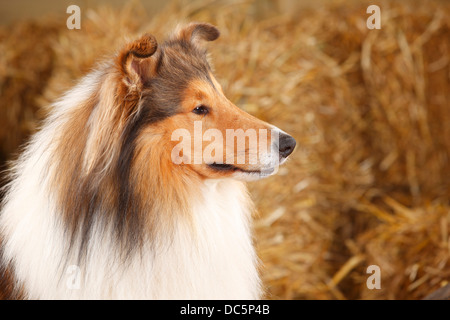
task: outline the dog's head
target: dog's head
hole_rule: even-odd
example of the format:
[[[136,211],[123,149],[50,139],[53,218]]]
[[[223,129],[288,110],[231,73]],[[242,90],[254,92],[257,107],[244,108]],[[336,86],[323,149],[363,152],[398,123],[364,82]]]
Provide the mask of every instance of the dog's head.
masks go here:
[[[129,119],[128,126],[135,143],[134,157],[152,158],[161,157],[148,163],[167,161],[193,172],[204,178],[232,177],[244,180],[256,179],[272,174],[277,168],[294,151],[295,141],[292,137],[273,126],[252,116],[240,109],[227,99],[209,64],[204,42],[216,40],[219,36],[219,30],[210,24],[202,23],[192,23],[184,27],[179,28],[169,40],[160,45],[152,35],[147,34],[126,46],[118,56],[117,65],[120,72],[121,84],[118,93],[123,99],[121,114]],[[162,149],[156,152],[155,143]]]

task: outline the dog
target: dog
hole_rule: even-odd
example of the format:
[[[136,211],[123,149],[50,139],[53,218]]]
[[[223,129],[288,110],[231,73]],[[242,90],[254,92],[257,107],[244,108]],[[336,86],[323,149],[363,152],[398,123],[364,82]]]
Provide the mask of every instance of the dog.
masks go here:
[[[253,208],[245,183],[274,174],[278,165],[283,163],[295,148],[295,139],[281,130],[244,112],[227,99],[213,74],[205,43],[219,38],[219,29],[207,23],[191,23],[177,29],[164,43],[158,44],[154,36],[147,34],[123,47],[114,57],[99,65],[61,98],[52,105],[52,111],[11,168],[0,215],[0,297],[4,299],[260,299],[263,292],[258,270],[259,262],[253,246],[251,223]],[[268,134],[256,136],[257,144],[240,145],[235,135],[230,143],[228,138],[230,130]],[[201,126],[200,142],[193,138]],[[239,161],[238,156],[244,156],[247,161]],[[255,145],[265,147],[257,151]]]

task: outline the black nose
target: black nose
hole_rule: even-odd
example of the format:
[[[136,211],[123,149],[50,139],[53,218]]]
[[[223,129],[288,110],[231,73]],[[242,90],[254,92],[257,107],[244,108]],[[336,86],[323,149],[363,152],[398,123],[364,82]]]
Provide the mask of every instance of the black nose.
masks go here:
[[[279,143],[279,151],[280,157],[287,158],[293,151],[296,145],[296,141],[295,140],[292,136],[282,133],[280,134]]]

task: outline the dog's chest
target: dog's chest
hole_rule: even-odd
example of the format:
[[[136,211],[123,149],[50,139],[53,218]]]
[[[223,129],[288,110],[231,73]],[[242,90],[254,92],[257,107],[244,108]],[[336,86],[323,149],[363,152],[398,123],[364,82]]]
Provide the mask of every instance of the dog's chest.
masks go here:
[[[259,280],[256,268],[257,260],[252,243],[250,223],[250,210],[245,188],[243,184],[232,180],[207,181],[202,191],[203,200],[193,205],[193,219],[192,224],[180,224],[177,229],[173,243],[160,258],[161,264],[155,264],[154,277],[165,280],[166,284],[161,286],[165,292],[160,292],[162,298],[236,299],[234,298],[251,299],[259,298]]]

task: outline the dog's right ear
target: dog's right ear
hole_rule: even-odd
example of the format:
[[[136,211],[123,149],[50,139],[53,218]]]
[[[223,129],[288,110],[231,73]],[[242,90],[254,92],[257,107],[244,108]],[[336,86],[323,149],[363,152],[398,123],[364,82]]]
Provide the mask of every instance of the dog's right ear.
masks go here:
[[[176,39],[183,40],[198,45],[203,41],[213,41],[217,39],[220,35],[219,30],[214,26],[208,23],[204,23],[192,22],[186,26],[177,30],[175,37]]]
[[[123,76],[123,80],[130,91],[140,91],[145,85],[156,73],[156,64],[154,55],[158,48],[157,42],[154,36],[149,34],[146,34],[137,40],[125,46],[125,47],[120,53],[118,57],[118,62],[120,70]]]

